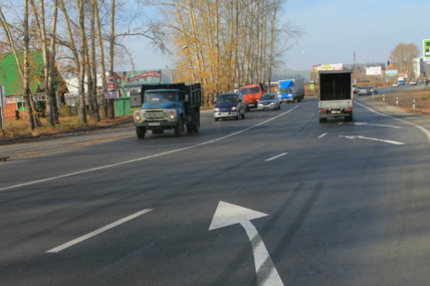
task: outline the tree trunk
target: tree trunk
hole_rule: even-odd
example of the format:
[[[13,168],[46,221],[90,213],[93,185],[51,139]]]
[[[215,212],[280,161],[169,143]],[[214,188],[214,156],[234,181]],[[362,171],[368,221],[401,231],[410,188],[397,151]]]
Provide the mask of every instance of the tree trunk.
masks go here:
[[[35,128],[32,109],[30,103],[30,99],[29,76],[29,61],[28,57],[29,51],[29,46],[28,23],[29,14],[28,9],[28,0],[24,0],[24,57],[24,74],[23,78],[24,92],[24,101],[27,108],[27,120],[30,132],[34,130]]]
[[[92,0],[93,2],[93,6],[95,10],[95,19],[97,26],[97,36],[99,51],[99,63],[100,69],[102,76],[101,75],[102,81],[102,90],[103,98],[102,105],[103,115],[106,119],[108,117],[107,110],[107,101],[104,97],[105,92],[106,78],[105,79],[106,73],[105,69],[104,56],[103,41],[99,16],[99,12],[97,0]]]

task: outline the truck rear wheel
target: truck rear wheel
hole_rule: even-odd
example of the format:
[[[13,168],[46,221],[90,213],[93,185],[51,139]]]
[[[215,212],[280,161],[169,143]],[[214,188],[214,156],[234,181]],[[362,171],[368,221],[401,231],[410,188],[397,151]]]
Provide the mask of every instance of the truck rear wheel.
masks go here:
[[[186,125],[188,134],[194,133],[198,133],[199,132],[200,124],[200,116],[199,111],[195,111],[192,118],[193,118],[192,122],[191,122]]]
[[[146,128],[144,127],[136,126],[136,132],[137,136],[139,139],[143,139],[145,138]]]

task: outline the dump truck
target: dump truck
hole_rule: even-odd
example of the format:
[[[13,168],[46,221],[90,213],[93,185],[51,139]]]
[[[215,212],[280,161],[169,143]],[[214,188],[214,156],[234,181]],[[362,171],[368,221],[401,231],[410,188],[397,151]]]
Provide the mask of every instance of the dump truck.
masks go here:
[[[302,79],[289,79],[285,80],[280,80],[278,83],[278,97],[281,102],[286,102],[291,103],[295,101],[300,102],[304,99],[304,80]]]
[[[353,117],[353,99],[352,76],[352,71],[343,70],[341,71],[320,71],[318,75],[319,77],[319,91],[318,98],[319,120],[321,122],[326,122],[330,118],[342,118],[346,121],[352,121]]]
[[[199,132],[200,124],[201,88],[200,84],[196,83],[188,85],[184,83],[173,83],[169,84],[146,84],[141,86],[140,93],[142,105],[140,109],[136,110],[133,115],[134,124],[136,128],[136,134],[139,139],[144,139],[147,131],[151,130],[153,134],[163,134],[165,130],[174,130],[174,134],[178,137],[182,135],[185,130],[185,126],[188,133]]]

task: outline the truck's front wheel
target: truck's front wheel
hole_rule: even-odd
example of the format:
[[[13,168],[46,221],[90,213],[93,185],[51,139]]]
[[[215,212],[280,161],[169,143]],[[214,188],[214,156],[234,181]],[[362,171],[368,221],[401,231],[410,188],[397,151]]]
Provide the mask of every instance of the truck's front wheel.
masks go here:
[[[176,137],[180,137],[182,134],[182,132],[184,128],[183,124],[183,120],[182,117],[180,117],[174,129],[174,132]]]
[[[139,139],[143,139],[145,138],[146,128],[144,127],[136,126],[136,132],[137,136]]]

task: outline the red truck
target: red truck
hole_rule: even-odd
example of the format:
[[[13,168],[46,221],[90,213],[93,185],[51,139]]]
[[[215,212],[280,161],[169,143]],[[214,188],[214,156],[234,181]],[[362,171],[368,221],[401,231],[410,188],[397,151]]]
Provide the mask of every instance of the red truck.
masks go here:
[[[243,86],[239,88],[240,93],[242,94],[245,101],[246,106],[246,110],[249,111],[251,107],[257,107],[257,102],[262,94],[263,93],[263,89],[261,84],[252,84],[254,85],[249,85]]]

